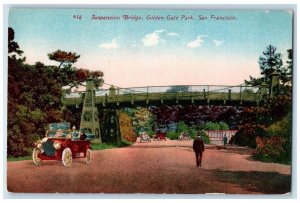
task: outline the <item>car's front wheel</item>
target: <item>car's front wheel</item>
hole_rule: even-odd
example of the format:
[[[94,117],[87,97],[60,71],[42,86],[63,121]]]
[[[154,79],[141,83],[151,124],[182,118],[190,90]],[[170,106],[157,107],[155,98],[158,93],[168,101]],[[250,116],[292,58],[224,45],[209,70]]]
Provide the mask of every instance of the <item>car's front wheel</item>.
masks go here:
[[[36,166],[40,166],[42,162],[42,160],[37,156],[42,153],[40,149],[36,148],[34,148],[32,153],[32,157],[33,161]]]
[[[88,165],[91,161],[91,157],[92,151],[89,149],[87,149],[86,152],[86,162]]]
[[[69,167],[72,163],[72,153],[71,149],[67,147],[67,148],[64,149],[62,155],[62,161],[64,166]]]

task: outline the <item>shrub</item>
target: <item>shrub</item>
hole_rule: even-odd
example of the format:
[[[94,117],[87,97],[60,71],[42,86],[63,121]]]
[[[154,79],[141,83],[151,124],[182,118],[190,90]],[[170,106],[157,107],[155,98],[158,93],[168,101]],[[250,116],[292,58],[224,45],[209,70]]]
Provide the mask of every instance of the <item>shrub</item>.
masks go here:
[[[220,123],[214,122],[210,122],[212,121],[208,122],[202,125],[201,128],[201,129],[206,130],[229,130],[229,126],[224,122],[218,122]]]
[[[241,146],[247,146],[253,148],[257,147],[256,146],[256,141],[254,136],[248,136],[247,131],[246,133],[244,132],[248,130],[242,129],[240,129],[235,135],[235,139],[234,143]]]
[[[229,130],[229,126],[224,122],[220,122],[218,123],[219,127],[219,130]]]
[[[169,132],[168,131],[166,135],[167,137],[167,138],[171,139],[169,140],[174,140],[178,139],[178,138],[180,134],[181,133],[175,132],[170,131]]]
[[[135,142],[137,138],[137,136],[134,130],[132,125],[132,121],[131,119],[126,113],[122,112],[119,115],[120,128],[121,134],[122,139],[125,140],[132,142]]]
[[[292,120],[291,113],[289,113],[281,120],[276,122],[269,126],[266,134],[264,138],[258,137],[256,138],[256,142],[257,146],[256,151],[255,158],[265,161],[272,161],[284,163],[290,163],[291,159],[291,152],[292,130]]]
[[[180,132],[178,133],[184,132],[188,132],[188,126],[182,121],[180,121],[177,125],[177,127],[176,132]]]
[[[284,140],[283,138],[278,136],[274,136],[269,138],[263,138],[258,136],[256,139],[257,149],[256,147],[257,153],[261,153],[265,155],[265,156],[278,157],[283,151],[283,146]]]
[[[199,135],[200,133],[200,135],[203,140],[205,144],[209,144],[210,143],[210,139],[208,135],[202,130],[198,132]]]

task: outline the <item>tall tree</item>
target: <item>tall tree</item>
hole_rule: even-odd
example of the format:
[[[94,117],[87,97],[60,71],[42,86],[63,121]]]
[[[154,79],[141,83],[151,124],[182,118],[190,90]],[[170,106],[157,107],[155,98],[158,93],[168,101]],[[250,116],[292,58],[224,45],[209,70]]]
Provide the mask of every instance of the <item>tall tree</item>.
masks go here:
[[[14,41],[14,29],[8,28],[8,47],[9,51],[8,60],[8,123],[8,147],[7,151],[9,156],[19,156],[28,155],[33,142],[37,139],[43,137],[46,129],[49,123],[65,121],[75,123],[76,116],[68,109],[63,106],[61,99],[64,93],[63,87],[81,83],[91,76],[99,81],[103,81],[102,77],[103,73],[100,71],[91,71],[84,69],[79,69],[72,67],[72,63],[76,61],[80,56],[75,53],[67,54],[67,59],[57,58],[57,61],[60,62],[60,66],[48,66],[38,61],[35,65],[29,65],[25,63],[25,58],[17,58],[17,56],[22,57],[23,52],[20,48],[17,42]],[[67,53],[61,50],[60,53]]]
[[[276,52],[277,50],[277,48],[275,46],[271,45],[269,45],[263,53],[263,56],[259,57],[259,61],[258,61],[260,68],[262,77],[260,78],[253,78],[251,75],[249,81],[245,80],[245,83],[249,85],[257,86],[261,85],[262,82],[264,82],[268,84],[270,80],[270,76],[273,71],[276,70],[279,75],[282,75],[283,71],[282,68],[283,63],[282,62],[282,56],[281,54]]]
[[[282,85],[282,86],[286,88],[287,92],[291,92],[292,80],[293,64],[293,51],[292,49],[288,49],[287,51],[288,55],[288,60],[286,61],[287,65],[283,70],[280,78]]]
[[[60,69],[62,65],[67,65],[75,63],[80,56],[81,55],[78,55],[74,52],[69,52],[58,50],[56,51],[48,54],[49,59],[52,60],[59,62],[59,67]]]
[[[20,57],[23,52],[24,51],[20,50],[20,48],[17,42],[14,41],[15,32],[14,31],[10,26],[8,29],[8,51],[9,55],[11,53],[17,53]]]

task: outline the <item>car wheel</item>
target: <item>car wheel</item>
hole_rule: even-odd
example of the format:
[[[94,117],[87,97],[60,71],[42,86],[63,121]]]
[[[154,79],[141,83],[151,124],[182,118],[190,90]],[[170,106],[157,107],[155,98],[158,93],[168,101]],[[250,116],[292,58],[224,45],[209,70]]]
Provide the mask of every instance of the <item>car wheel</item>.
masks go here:
[[[91,161],[91,155],[92,151],[89,149],[87,149],[86,152],[86,162],[88,165]]]
[[[64,166],[69,167],[72,163],[72,153],[71,149],[67,147],[67,148],[64,149],[62,155],[62,161]]]
[[[32,153],[32,157],[33,161],[36,166],[40,166],[42,162],[42,160],[37,156],[42,153],[40,149],[36,148],[34,148]]]

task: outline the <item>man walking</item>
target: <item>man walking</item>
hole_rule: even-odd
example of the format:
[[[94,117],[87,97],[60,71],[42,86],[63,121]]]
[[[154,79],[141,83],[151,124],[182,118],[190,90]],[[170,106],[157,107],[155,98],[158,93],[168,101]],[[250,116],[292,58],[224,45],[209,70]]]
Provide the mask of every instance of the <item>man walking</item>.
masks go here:
[[[193,149],[195,153],[196,157],[196,163],[197,167],[201,166],[202,160],[202,156],[204,149],[205,151],[204,146],[204,142],[198,133],[193,142]]]

